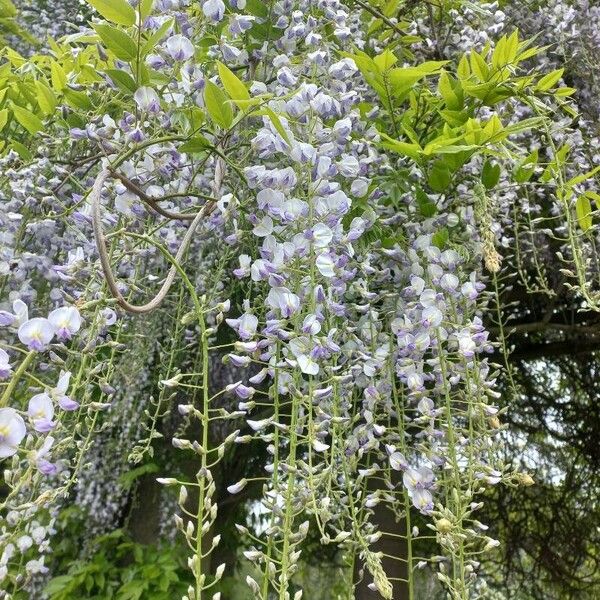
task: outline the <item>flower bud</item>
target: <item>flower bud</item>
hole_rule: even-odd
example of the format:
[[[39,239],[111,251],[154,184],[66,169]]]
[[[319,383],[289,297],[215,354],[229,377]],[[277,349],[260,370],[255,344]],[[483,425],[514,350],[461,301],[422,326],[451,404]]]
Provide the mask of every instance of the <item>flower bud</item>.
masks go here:
[[[440,533],[444,534],[449,533],[452,529],[452,524],[448,519],[444,518],[442,518],[436,522],[436,528]]]

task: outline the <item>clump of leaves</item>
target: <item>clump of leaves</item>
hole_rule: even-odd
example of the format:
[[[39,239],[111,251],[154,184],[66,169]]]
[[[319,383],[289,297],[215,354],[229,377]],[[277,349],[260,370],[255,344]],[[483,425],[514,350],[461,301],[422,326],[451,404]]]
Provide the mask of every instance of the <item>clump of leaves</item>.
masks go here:
[[[172,546],[143,545],[133,541],[123,529],[118,529],[107,534],[96,537],[90,544],[92,551],[91,555],[85,558],[77,558],[77,549],[71,544],[57,544],[55,558],[67,569],[66,573],[60,568],[55,571],[65,573],[52,578],[44,590],[50,600],[71,600],[75,598],[85,598],[89,600],[137,600],[150,597],[154,600],[169,600],[183,595],[190,582],[189,574],[183,563],[176,558],[182,555],[174,551]],[[69,532],[72,530],[74,520],[84,526],[81,515],[69,516]]]

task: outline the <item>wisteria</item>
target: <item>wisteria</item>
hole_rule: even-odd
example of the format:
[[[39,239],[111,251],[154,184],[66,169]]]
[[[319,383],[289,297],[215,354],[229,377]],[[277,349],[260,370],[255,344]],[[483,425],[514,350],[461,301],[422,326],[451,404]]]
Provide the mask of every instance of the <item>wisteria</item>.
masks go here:
[[[0,461],[0,598],[180,598],[187,600],[501,598],[494,558],[506,542],[485,513],[491,497],[503,486],[523,495],[539,480],[535,464],[506,452],[513,442],[511,403],[519,394],[511,353],[515,334],[535,335],[561,312],[595,314],[599,311],[597,110],[595,69],[600,13],[591,3],[547,1],[543,10],[509,3],[306,0],[91,0],[6,4],[14,23],[2,48],[0,95]],[[138,546],[124,563],[141,569],[108,586],[108,564],[86,571],[100,544],[111,548],[122,528],[144,543],[163,544],[161,558],[146,559]],[[321,555],[336,566],[335,590],[310,588],[303,573]],[[552,346],[568,328],[554,327],[545,340]]]

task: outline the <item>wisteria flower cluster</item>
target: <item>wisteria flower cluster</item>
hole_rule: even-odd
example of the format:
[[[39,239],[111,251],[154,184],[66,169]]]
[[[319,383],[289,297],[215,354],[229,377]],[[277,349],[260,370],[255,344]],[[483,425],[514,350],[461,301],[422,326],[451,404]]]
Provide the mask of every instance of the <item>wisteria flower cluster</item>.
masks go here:
[[[438,581],[449,598],[464,600],[486,593],[486,559],[499,544],[478,517],[491,486],[531,486],[533,477],[506,461],[502,449],[506,403],[498,385],[508,350],[503,328],[504,293],[519,281],[529,291],[552,293],[556,286],[545,266],[549,255],[561,260],[564,292],[598,311],[596,156],[577,146],[569,129],[579,98],[565,82],[556,58],[510,27],[510,14],[489,3],[454,2],[451,7],[331,0],[205,0],[90,0],[63,24],[50,1],[32,33],[52,33],[43,51],[2,50],[7,88],[19,81],[25,92],[0,111],[3,125],[0,260],[0,454],[5,470],[0,506],[0,599],[44,594],[56,518],[71,504],[87,511],[89,532],[108,531],[139,498],[128,496],[137,479],[156,472],[160,536],[184,540],[191,580],[185,600],[224,599],[230,565],[216,561],[223,547],[220,516],[234,503],[247,507],[236,526],[245,562],[245,585],[255,599],[313,597],[298,582],[309,543],[333,549],[344,567],[347,597],[416,598],[420,572]]]

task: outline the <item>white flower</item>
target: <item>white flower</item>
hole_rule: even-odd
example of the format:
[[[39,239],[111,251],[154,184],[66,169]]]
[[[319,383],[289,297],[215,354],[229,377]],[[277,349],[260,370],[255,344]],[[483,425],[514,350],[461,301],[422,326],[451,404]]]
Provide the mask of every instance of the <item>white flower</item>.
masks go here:
[[[221,0],[206,0],[203,4],[202,9],[205,16],[212,21],[217,22],[221,21],[223,19],[225,11],[225,3]]]
[[[329,444],[324,443],[319,440],[315,439],[312,443],[312,446],[315,451],[321,453],[319,452],[324,452],[330,448]]]
[[[263,429],[268,425],[270,424],[271,420],[269,417],[268,419],[264,419],[259,421],[249,420],[247,420],[247,425],[252,429],[255,431],[259,431]]]
[[[139,109],[143,111],[153,112],[155,113],[160,111],[160,100],[156,91],[152,88],[146,86],[142,86],[134,93],[134,99]]]
[[[431,492],[425,489],[415,489],[412,494],[413,505],[417,508],[423,512],[429,512],[433,507],[433,498]]]
[[[19,327],[18,334],[19,340],[31,350],[39,351],[44,350],[51,341],[55,333],[55,329],[48,319],[42,318],[33,318],[25,322]]]
[[[26,426],[22,417],[12,408],[2,408],[0,411],[0,458],[10,457],[16,453],[19,445],[26,434]]]
[[[180,34],[177,34],[170,37],[166,42],[166,49],[174,60],[181,61],[186,60],[194,55],[194,47],[191,41],[186,37]]]
[[[18,299],[13,302],[13,311],[16,317],[17,325],[21,325],[28,320],[28,307],[22,300]]]
[[[241,338],[246,340],[252,338],[255,334],[257,329],[258,323],[258,318],[254,315],[249,313],[245,313],[239,318],[238,332]]]
[[[273,232],[273,221],[271,217],[267,215],[263,217],[261,221],[257,223],[253,230],[254,235],[258,237],[265,237],[269,235]]]
[[[267,304],[272,308],[281,310],[282,316],[287,318],[296,312],[300,306],[300,298],[285,287],[273,287],[270,291],[267,297]]]
[[[390,465],[393,469],[398,471],[406,469],[408,466],[406,459],[400,452],[394,451],[389,457]]]
[[[318,334],[321,330],[321,325],[317,318],[316,314],[311,314],[306,316],[303,322],[302,329],[303,332],[312,335]]]
[[[73,335],[79,331],[82,321],[79,311],[76,307],[63,307],[53,311],[48,315],[48,319],[54,327],[56,331],[56,335],[59,340],[69,340]]]
[[[472,339],[470,331],[468,328],[463,328],[457,335],[458,344],[460,353],[467,358],[473,357],[476,349],[476,342]]]
[[[321,274],[325,277],[330,278],[334,277],[335,273],[334,268],[334,262],[328,255],[322,254],[317,257],[316,262],[317,268]]]
[[[27,551],[33,545],[33,541],[31,537],[27,535],[22,535],[16,542],[16,544],[21,553],[23,553]]]
[[[318,364],[308,355],[301,355],[297,357],[298,365],[303,373],[310,375],[317,375],[320,369]]]
[[[327,247],[333,238],[333,234],[331,229],[326,225],[322,223],[317,223],[313,229],[312,236],[314,245],[318,248],[323,248]]]
[[[238,481],[238,482],[227,487],[227,491],[231,494],[236,494],[246,487],[246,486],[248,482],[245,478]]]

